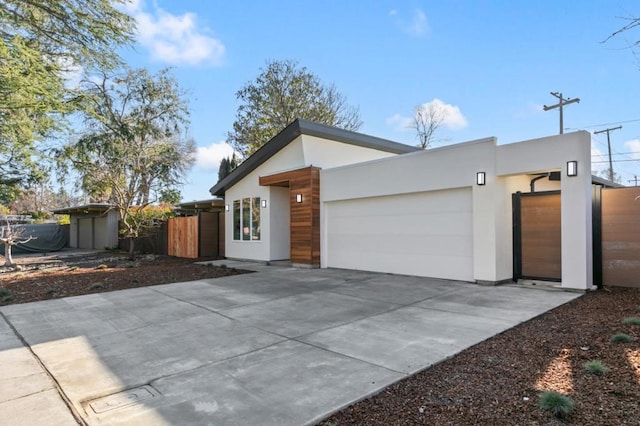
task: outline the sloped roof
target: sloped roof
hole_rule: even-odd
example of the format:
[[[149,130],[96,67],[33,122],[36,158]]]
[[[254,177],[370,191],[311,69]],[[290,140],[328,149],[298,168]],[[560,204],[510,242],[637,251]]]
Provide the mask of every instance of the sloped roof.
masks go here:
[[[362,147],[397,154],[401,154],[421,150],[419,148],[367,135],[301,119],[296,119],[273,138],[265,144],[243,162],[231,173],[212,187],[209,192],[215,196],[223,196],[226,190],[234,185],[302,134],[331,140]]]

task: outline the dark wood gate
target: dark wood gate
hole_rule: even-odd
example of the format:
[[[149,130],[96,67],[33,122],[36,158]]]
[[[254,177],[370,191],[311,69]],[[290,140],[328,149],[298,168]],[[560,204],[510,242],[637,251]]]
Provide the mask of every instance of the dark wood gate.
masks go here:
[[[224,236],[224,212],[200,212],[195,216],[170,218],[167,222],[168,224],[168,232],[167,251],[170,256],[189,258],[212,257],[224,257],[225,253]]]
[[[640,187],[618,188],[604,188],[596,187],[594,195],[594,281],[599,285],[634,287],[640,287]]]
[[[512,195],[513,221],[514,281],[521,278],[551,281],[561,281],[561,199],[559,190],[554,192],[518,193]]]

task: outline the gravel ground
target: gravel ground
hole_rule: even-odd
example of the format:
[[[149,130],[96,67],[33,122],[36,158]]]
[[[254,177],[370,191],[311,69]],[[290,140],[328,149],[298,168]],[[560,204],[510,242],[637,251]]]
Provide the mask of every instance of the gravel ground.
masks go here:
[[[31,302],[79,295],[155,285],[229,276],[249,272],[232,268],[224,268],[194,264],[194,260],[176,258],[165,256],[145,255],[130,262],[123,254],[116,252],[102,252],[89,254],[69,255],[64,252],[57,255],[41,256],[26,256],[15,259],[21,270],[16,272],[11,268],[0,268],[0,306],[10,304]]]
[[[353,425],[556,425],[564,424],[587,425],[640,425],[640,346],[637,339],[640,335],[640,325],[622,324],[625,317],[640,317],[640,289],[611,288],[588,293],[577,299],[466,350],[456,356],[389,387],[378,394],[344,409],[323,422],[324,426]],[[539,394],[546,390],[553,390],[568,395],[575,403],[574,413],[564,421],[538,408]],[[601,377],[584,371],[584,362],[598,360],[611,369]],[[620,332],[627,333],[635,339],[629,343],[611,343],[610,336]]]

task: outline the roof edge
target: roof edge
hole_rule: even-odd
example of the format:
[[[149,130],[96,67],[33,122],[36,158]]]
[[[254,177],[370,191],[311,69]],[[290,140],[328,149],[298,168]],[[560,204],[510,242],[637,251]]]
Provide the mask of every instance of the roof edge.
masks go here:
[[[249,157],[225,178],[215,184],[209,191],[214,196],[224,196],[224,192],[269,159],[287,145],[301,135],[313,136],[358,146],[396,154],[402,154],[422,150],[419,148],[376,137],[302,119],[296,119]]]

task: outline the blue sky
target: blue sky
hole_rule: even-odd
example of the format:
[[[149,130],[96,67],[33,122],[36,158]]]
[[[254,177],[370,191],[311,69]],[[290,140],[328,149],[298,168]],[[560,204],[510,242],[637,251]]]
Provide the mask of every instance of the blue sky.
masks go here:
[[[492,136],[505,143],[557,134],[559,125],[558,110],[544,112],[541,107],[558,103],[548,92],[562,92],[566,98],[580,98],[580,103],[566,106],[564,116],[565,132],[580,129],[592,131],[622,125],[623,129],[610,133],[616,161],[614,168],[625,184],[640,172],[640,62],[627,46],[640,37],[640,30],[629,32],[602,44],[610,34],[626,24],[625,17],[640,16],[638,1],[483,1],[479,0],[417,1],[266,1],[138,0],[126,8],[138,21],[137,44],[121,52],[128,65],[156,70],[170,65],[181,86],[188,91],[191,111],[191,133],[198,146],[198,160],[181,192],[185,201],[210,198],[208,190],[216,181],[219,159],[232,152],[223,140],[233,124],[237,106],[236,91],[257,76],[267,60],[295,59],[328,84],[335,84],[352,105],[358,105],[363,123],[361,132],[413,145],[417,142],[414,131],[403,126],[416,106],[437,100],[451,112],[439,132],[437,146]],[[593,135],[593,169],[603,169],[607,164],[594,162],[606,160],[606,134]]]

